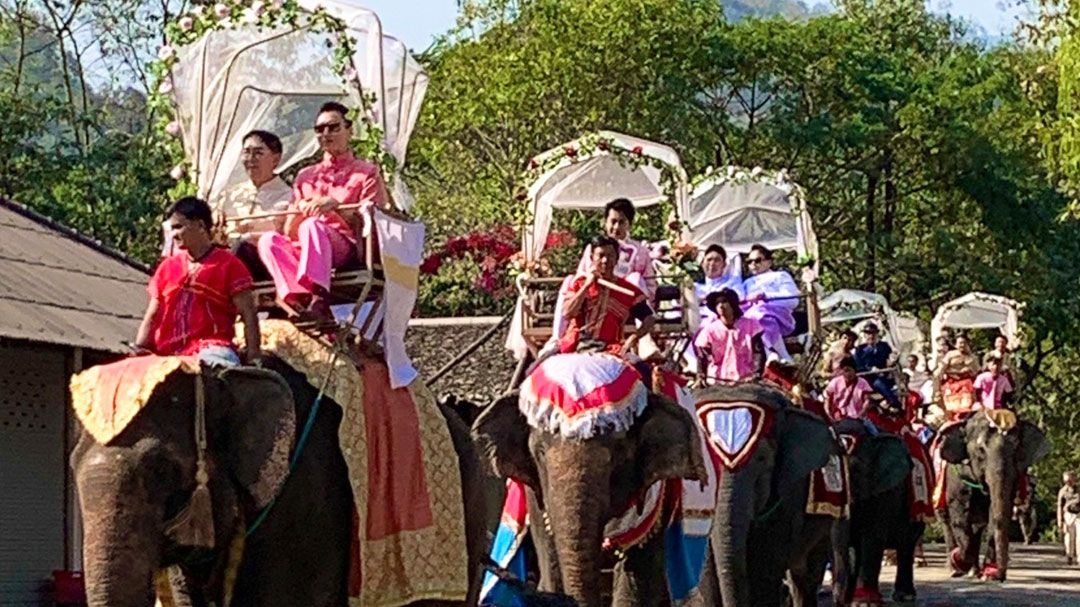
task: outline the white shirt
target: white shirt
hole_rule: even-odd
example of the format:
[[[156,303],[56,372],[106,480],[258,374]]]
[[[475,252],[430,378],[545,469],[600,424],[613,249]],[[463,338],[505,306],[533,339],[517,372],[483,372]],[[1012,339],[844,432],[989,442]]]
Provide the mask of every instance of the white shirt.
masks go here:
[[[782,270],[770,270],[759,274],[749,276],[743,283],[746,299],[751,299],[758,296],[764,296],[768,305],[782,308],[795,309],[799,304],[800,290],[791,275]]]
[[[282,211],[287,208],[292,196],[292,188],[278,176],[257,187],[248,180],[224,192],[217,200],[214,206],[215,220],[219,222],[226,218],[242,218],[250,215]],[[226,223],[224,232],[230,244],[237,242],[250,232],[256,234],[275,230],[276,225],[273,218],[262,218],[248,221]]]

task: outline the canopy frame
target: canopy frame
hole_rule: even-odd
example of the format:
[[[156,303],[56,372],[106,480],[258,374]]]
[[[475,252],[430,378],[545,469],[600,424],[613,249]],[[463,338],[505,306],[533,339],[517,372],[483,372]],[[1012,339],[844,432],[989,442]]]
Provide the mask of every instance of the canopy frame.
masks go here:
[[[772,171],[757,167],[750,169],[732,165],[719,169],[709,168],[695,179],[692,191],[679,209],[679,216],[684,225],[683,238],[699,248],[718,243],[730,252],[747,253],[753,244],[761,243],[773,249],[793,251],[799,256],[798,265],[812,268],[816,278],[820,262],[819,249],[804,191],[784,169]],[[777,197],[770,189],[776,190],[787,202],[787,210],[793,217],[790,227],[784,228],[793,232],[793,236],[770,242],[759,234],[736,239],[718,237],[725,229],[765,214],[776,215],[783,211],[775,205],[765,205],[763,196]],[[758,196],[746,198],[741,204],[733,206],[725,204],[730,196],[742,194],[748,188],[760,188]]]
[[[945,329],[997,329],[1007,338],[1009,347],[1015,349],[1023,345],[1019,325],[1025,304],[1004,296],[978,292],[972,292],[940,305],[931,324],[931,337],[933,341],[932,355],[936,361],[937,350],[936,344]],[[971,315],[977,315],[980,310],[985,314],[983,320]],[[964,313],[970,316],[966,319],[962,318]]]
[[[525,178],[528,183],[524,196],[527,201],[527,216],[522,227],[522,251],[527,269],[537,263],[543,251],[555,209],[600,210],[613,198],[628,197],[637,208],[650,207],[669,200],[677,213],[686,195],[687,177],[678,154],[669,146],[613,131],[600,130],[548,150],[531,159]],[[568,171],[588,169],[590,161],[611,158],[630,175],[643,174],[655,191],[645,198],[626,196],[626,192],[619,192],[617,183],[611,184],[611,190],[595,194],[592,200],[559,200],[558,195],[579,182],[578,178]],[[554,187],[544,189],[554,182]]]
[[[401,41],[384,33],[379,16],[353,0],[296,0],[302,18],[292,20],[273,6],[263,9],[272,16],[256,23],[224,20],[211,25],[193,38],[180,38],[180,53],[162,57],[168,89],[159,92],[169,95],[179,117],[179,132],[199,196],[212,200],[241,180],[238,153],[244,131],[259,127],[293,139],[277,172],[284,172],[317,150],[316,137],[293,116],[268,110],[282,106],[294,111],[288,104],[304,97],[339,99],[359,110],[356,122],[360,129],[374,128],[379,140],[359,135],[366,156],[374,145],[376,161],[383,165],[394,202],[403,211],[410,209],[414,200],[397,173],[404,163],[408,143],[427,89],[427,74]],[[251,56],[254,61],[267,60],[254,49],[283,47],[281,52],[299,52],[326,37],[331,45],[335,35],[350,37],[350,55],[335,60],[325,49],[295,68],[324,70],[309,78],[312,88],[295,91],[295,80],[284,74],[269,85],[255,73],[234,73],[237,63]],[[183,174],[178,166],[173,173],[179,180]]]

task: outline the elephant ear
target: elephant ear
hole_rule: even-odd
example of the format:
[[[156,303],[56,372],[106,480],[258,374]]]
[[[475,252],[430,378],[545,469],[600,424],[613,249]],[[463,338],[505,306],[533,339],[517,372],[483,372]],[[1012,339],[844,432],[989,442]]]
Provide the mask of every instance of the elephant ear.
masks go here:
[[[939,432],[937,443],[939,446],[941,458],[948,463],[959,464],[970,458],[967,452],[966,423],[960,423],[954,423],[942,428]]]
[[[514,392],[497,400],[484,411],[475,421],[472,427],[472,436],[478,450],[487,460],[496,476],[518,480],[534,488],[539,488],[538,473],[529,449],[529,427],[524,416],[520,411],[518,403],[518,394]]]
[[[828,424],[818,416],[805,411],[793,408],[787,408],[777,412],[777,427],[774,431],[778,434],[778,457],[776,463],[776,487],[788,498],[798,498],[794,495],[786,495],[788,491],[804,486],[807,478],[811,472],[826,465],[831,454],[835,452],[836,445],[834,436]]]
[[[296,415],[293,395],[286,381],[277,372],[249,367],[235,367],[224,371],[219,375],[231,402],[225,415],[227,434],[224,456],[234,478],[249,494],[256,508],[263,508],[277,495],[289,472],[289,459],[296,435]]]
[[[889,434],[882,434],[866,438],[866,443],[863,448],[867,449],[871,457],[870,464],[868,489],[871,496],[877,495],[893,489],[905,481],[913,466],[910,454],[907,447],[898,436]]]
[[[1029,421],[1020,421],[1021,441],[1021,448],[1019,453],[1021,469],[1026,469],[1033,465],[1044,457],[1049,453],[1051,446],[1050,442],[1043,431]]]
[[[696,422],[687,410],[666,398],[650,393],[649,403],[632,427],[637,439],[637,469],[641,471],[643,488],[649,487],[657,481],[672,479],[692,479],[707,483],[708,477]]]

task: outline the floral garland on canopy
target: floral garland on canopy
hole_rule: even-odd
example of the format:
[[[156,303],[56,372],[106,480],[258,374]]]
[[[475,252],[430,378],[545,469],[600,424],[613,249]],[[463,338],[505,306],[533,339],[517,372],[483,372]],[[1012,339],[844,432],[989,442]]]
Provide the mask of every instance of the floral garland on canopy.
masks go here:
[[[527,205],[529,188],[548,172],[557,168],[569,166],[600,155],[606,155],[615,159],[620,166],[631,171],[644,167],[659,169],[666,203],[672,207],[671,212],[675,214],[674,204],[677,184],[674,167],[656,157],[646,155],[642,146],[626,147],[621,145],[612,138],[593,132],[555,152],[545,155],[539,160],[532,158],[518,180],[519,186],[515,194],[516,206],[515,219],[522,231],[532,224],[533,219]],[[524,273],[534,276],[550,276],[550,264],[542,258],[526,263],[523,254],[518,254],[509,268],[512,279]],[[667,225],[674,235],[678,235],[678,221]]]
[[[706,181],[712,181],[717,185],[743,185],[751,183],[769,185],[785,191],[788,197],[795,202],[791,211],[793,215],[798,215],[806,209],[806,194],[804,189],[790,178],[789,174],[784,169],[773,171],[757,166],[749,170],[733,166],[728,166],[722,170],[709,166],[701,173],[693,178],[690,185],[692,191]],[[802,255],[795,262],[796,267],[805,269],[813,266],[816,260],[810,255]]]
[[[301,9],[296,0],[225,0],[208,7],[197,4],[166,26],[166,43],[159,48],[157,58],[150,66],[153,83],[148,100],[148,109],[156,118],[155,126],[168,137],[163,140],[175,162],[169,174],[178,184],[169,194],[183,195],[196,193],[195,183],[180,140],[182,128],[176,117],[171,95],[174,89],[172,70],[179,59],[177,49],[195,42],[214,31],[252,27],[262,30],[286,26],[297,28],[302,25],[314,33],[331,34],[335,40],[332,59],[334,72],[340,76],[345,87],[354,87],[359,91],[363,107],[354,109],[348,118],[359,126],[351,143],[358,157],[370,159],[378,163],[389,185],[397,170],[397,159],[383,147],[383,129],[376,124],[371,110],[376,100],[373,94],[364,93],[360,83],[358,72],[352,62],[357,40],[349,34],[347,25],[322,7],[310,12]]]

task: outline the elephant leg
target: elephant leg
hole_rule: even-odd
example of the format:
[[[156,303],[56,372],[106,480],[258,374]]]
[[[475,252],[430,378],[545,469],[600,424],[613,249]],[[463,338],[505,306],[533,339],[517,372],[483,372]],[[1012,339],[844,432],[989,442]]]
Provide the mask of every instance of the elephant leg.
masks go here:
[[[546,514],[542,509],[538,497],[531,487],[527,491],[528,506],[531,522],[529,531],[537,557],[537,565],[540,576],[538,587],[542,592],[562,592],[562,580],[555,548]]]
[[[950,519],[949,513],[947,508],[943,508],[935,511],[936,517],[942,528],[944,539],[945,549],[947,554],[952,550],[957,547],[957,542],[952,527],[952,523]],[[946,560],[946,567],[948,567],[948,560]]]
[[[914,582],[914,570],[915,548],[926,526],[920,522],[912,522],[906,519],[908,512],[904,510],[905,520],[899,520],[897,548],[897,570],[894,585],[893,601],[900,603],[914,601],[916,594]]]
[[[616,564],[614,572],[612,607],[663,607],[671,604],[667,583],[663,533],[658,533],[644,544],[629,550]]]
[[[850,593],[851,560],[849,551],[850,541],[850,519],[838,519],[833,522],[830,532],[832,575],[832,589],[834,605],[838,607],[846,604]],[[817,575],[819,580],[823,578],[826,563],[821,563],[821,570]]]
[[[817,590],[820,585],[826,564],[829,560],[830,546],[830,534],[833,518],[822,516],[810,516],[806,521],[789,565],[787,577],[791,603],[794,607],[817,606]]]

